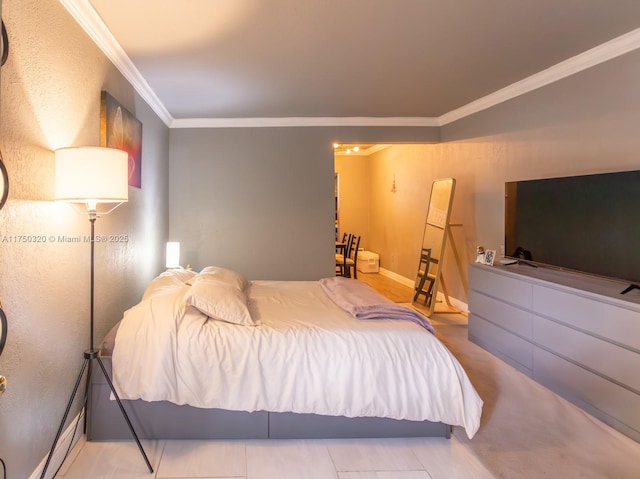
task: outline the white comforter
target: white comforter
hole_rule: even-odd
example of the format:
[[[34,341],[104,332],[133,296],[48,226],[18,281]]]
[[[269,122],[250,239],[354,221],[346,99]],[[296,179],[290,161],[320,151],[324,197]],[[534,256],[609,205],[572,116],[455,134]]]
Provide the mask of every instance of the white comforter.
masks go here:
[[[396,320],[357,320],[336,306],[324,293],[317,282],[255,281],[247,289],[251,316],[261,321],[261,326],[241,326],[211,319],[182,301],[187,285],[167,287],[162,294],[143,301],[126,312],[118,330],[112,359],[114,382],[121,399],[162,400],[204,408],[219,408],[231,410],[309,413],[349,417],[372,416],[400,419],[437,421],[464,427],[468,436],[473,437],[480,424],[482,402],[458,361],[434,335],[414,323]]]

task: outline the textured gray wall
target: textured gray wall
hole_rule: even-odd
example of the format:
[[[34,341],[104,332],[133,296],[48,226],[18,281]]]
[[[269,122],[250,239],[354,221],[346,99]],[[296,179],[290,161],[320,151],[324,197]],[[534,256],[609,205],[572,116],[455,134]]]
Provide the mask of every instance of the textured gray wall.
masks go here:
[[[438,128],[277,128],[171,129],[170,164],[170,239],[181,242],[182,262],[198,269],[214,264],[237,270],[251,279],[298,280],[312,280],[334,274],[333,197],[334,164],[332,146],[333,141],[346,142],[354,138],[363,142],[424,142],[438,140]]]
[[[473,197],[477,243],[496,250],[504,240],[504,181],[640,169],[640,136],[636,127],[640,122],[640,96],[637,91],[640,80],[640,52],[635,51],[609,61],[542,88],[446,126],[442,128],[441,154],[459,164],[468,163],[474,167],[468,171],[472,176],[470,186]]]
[[[0,362],[0,373],[8,377],[8,389],[0,399],[0,456],[7,462],[8,478],[28,478],[48,452],[83,360],[83,351],[89,347],[89,297],[90,251],[88,243],[62,243],[48,239],[62,235],[89,235],[90,225],[86,213],[80,214],[69,205],[52,202],[53,182],[53,149],[69,146],[99,145],[100,117],[100,90],[106,89],[143,122],[142,189],[129,188],[129,203],[96,221],[96,234],[128,235],[129,242],[96,244],[96,337],[100,338],[139,298],[145,285],[163,266],[164,245],[168,232],[168,129],[136,94],[131,87],[57,0],[4,0],[2,14],[10,39],[9,59],[2,68],[0,134],[0,144],[9,175],[10,187],[9,199],[0,213],[0,239],[34,235],[46,237],[46,244],[6,240],[0,244],[0,296],[9,321],[9,337]],[[80,401],[76,401],[70,415],[75,417],[80,409]]]

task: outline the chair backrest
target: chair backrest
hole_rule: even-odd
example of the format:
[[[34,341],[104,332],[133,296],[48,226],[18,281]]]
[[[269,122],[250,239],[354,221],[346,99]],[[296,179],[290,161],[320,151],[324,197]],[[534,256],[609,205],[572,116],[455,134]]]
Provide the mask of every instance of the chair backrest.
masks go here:
[[[344,256],[345,258],[350,257],[350,250],[351,248],[354,235],[349,233],[350,234],[344,233],[345,237],[342,242],[345,245],[343,250],[341,252]]]
[[[361,236],[357,235],[352,235],[351,242],[347,249],[348,253],[347,256],[355,261],[357,260],[357,255],[361,238]]]
[[[350,249],[352,245],[355,235],[349,233],[345,242],[346,246],[345,247],[345,255],[348,256],[349,256]]]

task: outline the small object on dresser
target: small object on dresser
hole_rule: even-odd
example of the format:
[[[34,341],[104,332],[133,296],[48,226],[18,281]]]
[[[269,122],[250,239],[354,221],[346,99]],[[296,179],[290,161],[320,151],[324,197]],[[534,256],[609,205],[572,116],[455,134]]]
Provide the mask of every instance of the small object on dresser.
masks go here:
[[[483,246],[477,246],[476,251],[476,258],[475,262],[477,263],[484,264],[485,262],[485,250]]]
[[[486,250],[485,253],[485,257],[484,264],[491,266],[493,266],[496,253],[496,251],[494,250]]]

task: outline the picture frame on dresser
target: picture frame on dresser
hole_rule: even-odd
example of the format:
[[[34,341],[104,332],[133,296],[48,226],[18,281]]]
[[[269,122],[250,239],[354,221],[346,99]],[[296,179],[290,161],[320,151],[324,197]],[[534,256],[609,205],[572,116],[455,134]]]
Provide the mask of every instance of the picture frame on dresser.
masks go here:
[[[493,266],[495,258],[496,252],[497,251],[488,249],[486,250],[485,251],[484,264],[489,266]]]

